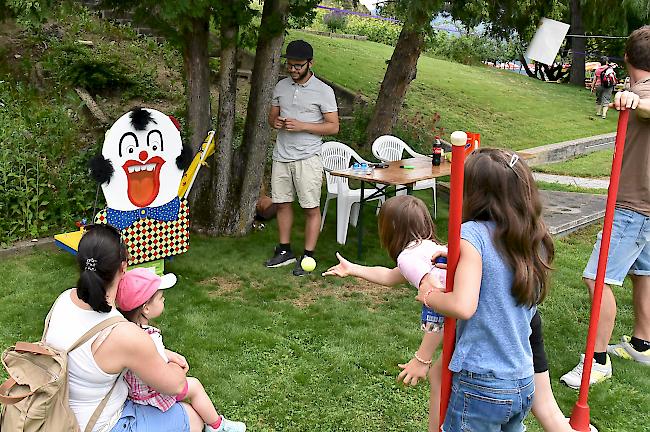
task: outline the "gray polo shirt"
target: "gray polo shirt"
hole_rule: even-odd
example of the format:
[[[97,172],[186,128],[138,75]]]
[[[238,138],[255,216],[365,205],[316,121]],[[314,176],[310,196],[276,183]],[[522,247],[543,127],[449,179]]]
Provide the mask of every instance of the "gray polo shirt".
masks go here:
[[[337,105],[333,89],[313,75],[305,84],[296,84],[290,76],[278,82],[273,93],[272,105],[280,107],[280,117],[292,118],[302,122],[315,123],[323,122],[323,113],[338,112]],[[320,153],[322,142],[322,136],[306,132],[290,132],[280,128],[278,132],[276,144],[273,151],[273,161],[288,162],[305,159]]]

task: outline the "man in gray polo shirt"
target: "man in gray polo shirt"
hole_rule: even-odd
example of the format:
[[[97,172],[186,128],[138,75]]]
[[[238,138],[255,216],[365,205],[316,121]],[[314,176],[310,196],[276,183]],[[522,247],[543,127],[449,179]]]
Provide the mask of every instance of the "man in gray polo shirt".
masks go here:
[[[331,87],[316,78],[311,70],[313,63],[313,50],[310,44],[300,39],[289,43],[286,49],[286,66],[290,76],[278,82],[275,88],[268,120],[270,125],[278,131],[277,140],[273,152],[273,163],[271,181],[273,203],[277,204],[277,214],[279,233],[279,244],[275,249],[274,256],[264,264],[270,269],[295,263],[293,274],[299,276],[304,274],[300,264],[303,257],[313,256],[320,230],[320,203],[323,169],[319,156],[322,144],[322,135],[335,135],[339,130],[338,110],[334,93]],[[297,260],[290,247],[290,238],[293,219],[292,203],[295,195],[299,196],[298,201],[305,214],[305,245],[303,255]]]

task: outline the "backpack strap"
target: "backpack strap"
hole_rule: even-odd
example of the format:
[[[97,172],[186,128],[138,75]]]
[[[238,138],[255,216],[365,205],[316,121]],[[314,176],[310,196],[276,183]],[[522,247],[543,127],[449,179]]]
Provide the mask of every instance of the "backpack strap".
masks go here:
[[[100,403],[93,413],[88,422],[84,431],[85,432],[91,432],[97,421],[104,409],[107,404],[110,397],[118,382],[122,379],[123,375],[120,374],[109,391]]]
[[[13,405],[34,394],[34,392],[29,392],[21,395],[9,396],[10,390],[17,384],[15,380],[10,376],[0,387],[0,402],[4,405]]]
[[[116,316],[107,319],[99,323],[89,330],[76,341],[67,352],[68,354],[82,345],[103,330],[115,324],[127,321],[123,316]],[[122,373],[116,379],[113,385],[94,412],[86,426],[85,432],[91,432],[103,410],[107,404],[112,393],[120,379],[122,379]]]
[[[69,348],[67,352],[68,354],[82,345],[92,338],[94,336],[103,330],[111,326],[120,322],[126,322],[125,318],[121,316],[117,316],[108,318],[94,326],[83,335]]]
[[[44,345],[45,341],[45,338],[49,327],[49,323],[51,318],[52,312],[55,306],[56,305],[63,294],[64,293],[60,294],[52,305],[47,315],[45,320],[44,329],[42,334],[41,341]]]

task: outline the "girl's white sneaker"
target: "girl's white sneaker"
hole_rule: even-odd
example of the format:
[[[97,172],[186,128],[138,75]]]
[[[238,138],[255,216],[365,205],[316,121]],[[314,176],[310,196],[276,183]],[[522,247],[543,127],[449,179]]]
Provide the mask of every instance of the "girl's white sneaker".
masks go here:
[[[236,421],[232,421],[227,419],[222,415],[222,420],[219,428],[215,429],[208,425],[205,425],[204,432],[246,432],[246,427],[245,423]]]

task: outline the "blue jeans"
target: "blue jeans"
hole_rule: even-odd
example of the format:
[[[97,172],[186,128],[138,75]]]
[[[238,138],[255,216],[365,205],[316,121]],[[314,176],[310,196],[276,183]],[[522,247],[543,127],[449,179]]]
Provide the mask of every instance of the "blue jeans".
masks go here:
[[[521,432],[526,430],[523,421],[531,408],[535,389],[533,377],[517,380],[506,380],[494,378],[493,374],[478,374],[462,371],[453,375],[451,396],[442,430],[446,432]]]
[[[604,282],[609,285],[621,286],[628,273],[640,276],[650,276],[650,218],[634,211],[617,207],[614,214],[605,278]],[[583,273],[583,277],[592,280],[596,279],[597,268],[602,236],[602,230],[598,235],[590,258]]]
[[[164,412],[154,406],[136,404],[129,400],[127,400],[124,405],[122,415],[115,426],[111,430],[111,432],[189,432],[189,418],[183,406],[179,403],[174,404],[170,409]]]

